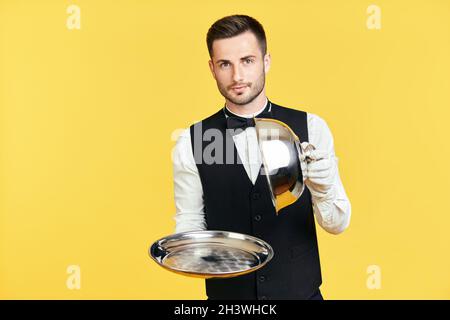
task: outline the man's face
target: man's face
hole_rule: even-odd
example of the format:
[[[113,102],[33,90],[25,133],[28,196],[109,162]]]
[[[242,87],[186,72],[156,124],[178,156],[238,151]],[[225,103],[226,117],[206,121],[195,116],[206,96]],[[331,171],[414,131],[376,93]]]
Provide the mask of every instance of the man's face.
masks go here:
[[[255,99],[263,90],[265,85],[265,75],[268,71],[270,67],[270,56],[268,53],[263,58],[261,50],[256,37],[252,32],[248,31],[237,36],[231,38],[216,40],[213,43],[213,56],[209,62],[210,69],[217,83],[218,88],[221,94],[228,100],[237,105],[244,105],[249,103]]]

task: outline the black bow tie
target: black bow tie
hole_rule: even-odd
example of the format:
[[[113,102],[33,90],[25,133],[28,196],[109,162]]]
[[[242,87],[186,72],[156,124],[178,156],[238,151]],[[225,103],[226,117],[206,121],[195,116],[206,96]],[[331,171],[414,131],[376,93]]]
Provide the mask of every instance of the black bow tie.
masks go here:
[[[229,111],[225,109],[225,113],[228,115],[227,120],[227,128],[230,129],[237,130],[235,129],[240,129],[244,130],[248,127],[253,127],[255,126],[255,122],[254,118],[248,118],[232,115],[231,116]],[[272,118],[272,113],[266,110],[268,110],[267,106],[266,109],[262,112],[255,117],[257,118]]]
[[[244,130],[248,127],[253,127],[255,126],[255,122],[254,118],[248,118],[236,116],[228,116],[227,121],[227,128],[230,129],[240,129]],[[271,112],[262,112],[255,117],[258,118],[272,118],[272,116]]]
[[[254,118],[248,118],[233,116],[229,116],[227,119],[227,128],[230,129],[240,129],[244,130],[248,127],[254,127],[255,123]]]

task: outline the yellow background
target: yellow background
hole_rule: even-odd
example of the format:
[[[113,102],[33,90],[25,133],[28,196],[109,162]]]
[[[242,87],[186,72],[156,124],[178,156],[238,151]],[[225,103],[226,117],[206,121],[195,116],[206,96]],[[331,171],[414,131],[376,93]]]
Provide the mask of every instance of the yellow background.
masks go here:
[[[389,299],[450,299],[450,216],[449,123],[450,110],[450,2],[445,0],[423,1],[155,1],[36,1],[0,0],[0,293],[0,298],[85,299],[205,299],[203,280],[184,277],[165,271],[150,260],[146,251],[152,242],[175,231],[171,153],[178,130],[215,112],[224,103],[207,66],[206,31],[215,20],[228,14],[243,13],[256,17],[265,27],[273,63],[267,79],[267,96],[276,103],[318,114],[326,120],[334,135],[341,176],[353,207],[351,225],[343,234],[336,236],[318,231],[324,283],[322,289],[324,297],[330,299]],[[372,4],[381,7],[381,31],[366,28],[367,7]],[[66,8],[73,3],[81,8],[81,30],[68,30]],[[81,290],[69,290],[66,285],[68,265],[78,265],[81,269]],[[381,290],[369,290],[366,284],[370,264],[381,268]]]

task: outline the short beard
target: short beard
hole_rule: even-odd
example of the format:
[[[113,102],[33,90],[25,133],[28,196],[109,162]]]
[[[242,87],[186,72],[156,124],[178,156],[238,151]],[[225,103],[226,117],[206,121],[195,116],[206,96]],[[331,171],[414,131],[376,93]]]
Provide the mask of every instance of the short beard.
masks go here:
[[[228,91],[226,87],[222,86],[218,83],[217,83],[219,91],[225,98],[231,102],[236,105],[245,105],[250,103],[259,96],[262,91],[263,91],[265,84],[265,71],[263,67],[263,72],[262,72],[260,77],[257,79],[255,83],[251,84],[250,85],[250,94],[247,96],[240,99],[239,100],[239,95],[237,98],[228,94]]]

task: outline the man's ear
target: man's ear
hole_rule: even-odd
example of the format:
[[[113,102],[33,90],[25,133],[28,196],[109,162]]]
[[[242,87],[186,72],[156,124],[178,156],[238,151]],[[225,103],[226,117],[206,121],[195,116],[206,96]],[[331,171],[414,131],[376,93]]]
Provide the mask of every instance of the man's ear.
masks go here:
[[[264,57],[264,61],[265,73],[267,74],[270,68],[271,64],[271,58],[270,53],[266,53],[266,55]]]
[[[214,78],[215,80],[216,78],[214,70],[214,66],[212,60],[212,59],[208,61],[209,66],[212,74]]]

